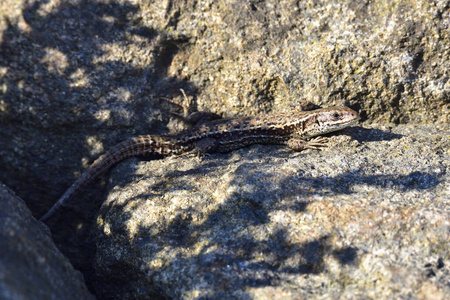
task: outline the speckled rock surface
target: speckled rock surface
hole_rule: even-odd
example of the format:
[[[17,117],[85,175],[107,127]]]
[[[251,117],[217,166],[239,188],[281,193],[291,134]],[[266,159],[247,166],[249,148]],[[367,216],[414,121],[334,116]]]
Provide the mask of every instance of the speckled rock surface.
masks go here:
[[[414,257],[400,257],[408,263],[390,266],[387,271],[371,260],[359,261],[368,251],[365,247],[347,242],[341,245],[336,237],[341,225],[334,227],[328,209],[338,202],[354,214],[354,223],[370,217],[383,225],[380,235],[395,232],[386,228],[395,223],[399,225],[396,238],[406,244],[408,235],[416,229],[406,229],[407,219],[421,220],[414,212],[431,193],[439,193],[442,206],[434,212],[437,219],[449,210],[444,191],[448,186],[448,151],[450,43],[450,4],[445,0],[376,1],[250,1],[30,0],[0,0],[0,179],[24,200],[35,216],[42,215],[99,153],[128,137],[140,134],[162,134],[183,129],[186,125],[169,113],[182,109],[164,97],[183,102],[180,87],[191,97],[193,108],[229,116],[288,111],[308,100],[323,107],[342,103],[360,112],[364,128],[374,127],[379,129],[355,129],[352,141],[344,140],[338,148],[331,147],[319,154],[313,152],[296,154],[274,147],[257,147],[201,160],[180,158],[172,167],[173,174],[186,170],[186,183],[196,179],[212,190],[204,192],[204,201],[236,188],[236,196],[220,196],[229,203],[241,203],[246,195],[257,196],[257,200],[220,208],[224,216],[216,222],[234,232],[246,226],[235,223],[234,215],[253,224],[245,238],[250,240],[248,247],[241,244],[219,245],[216,231],[198,236],[208,250],[208,242],[224,251],[244,248],[242,257],[256,256],[250,265],[228,264],[229,253],[222,254],[223,264],[205,273],[227,279],[226,264],[237,268],[231,274],[243,273],[236,292],[249,282],[244,294],[251,298],[267,296],[330,295],[350,296],[352,289],[374,298],[380,295],[446,295],[448,286],[439,276],[448,272],[449,256],[430,246],[443,236],[441,227],[428,227],[426,243],[408,244],[422,255],[417,264],[424,263],[426,280],[410,270]],[[114,179],[105,189],[95,184],[50,225],[54,239],[76,268],[82,270],[90,289],[101,295],[107,294],[113,272],[106,247],[113,244],[105,236],[105,225],[136,217],[141,201],[130,216],[113,205],[125,200],[122,196],[112,199],[114,193],[143,195],[130,190],[130,180]],[[156,267],[149,273],[130,273],[128,278],[138,277],[136,285],[118,280],[113,287],[121,286],[120,296],[133,298],[134,293],[194,297],[198,282],[213,282],[191,277],[183,288],[164,291],[171,278],[180,268],[198,270],[202,266],[193,263],[202,243],[192,237],[194,250],[178,249],[186,265],[181,267],[169,259],[175,252],[163,255],[158,247],[174,239],[169,236],[146,250],[130,247]],[[300,237],[300,253],[288,244],[283,255],[270,258],[266,252],[290,237],[291,231],[278,233],[271,222],[285,218],[296,224],[309,216],[308,209],[316,212],[323,225],[313,229],[321,232],[309,240]],[[219,207],[216,202],[197,203],[195,213],[204,212],[192,224],[188,218],[172,221],[183,225],[165,228],[171,232],[196,227],[216,216],[211,209]],[[159,174],[161,184],[170,190],[170,183],[177,180],[161,170],[168,161],[149,161],[155,170],[144,176],[154,183],[153,173]],[[282,213],[287,203],[301,203],[293,207],[296,217],[272,217],[271,205],[279,205]],[[288,270],[291,263],[302,268],[291,272],[294,279],[311,283],[311,287],[278,275],[274,270]],[[370,234],[369,222],[363,228],[369,232],[363,243],[370,248],[385,242]],[[167,204],[175,201],[157,186],[148,188],[149,198],[158,192]],[[345,170],[339,163],[344,151],[355,151]],[[365,137],[379,134],[384,137],[389,130],[404,137],[381,140]],[[246,168],[240,164],[249,151],[259,159]],[[395,219],[388,218],[399,213],[402,202],[414,209]],[[374,280],[365,283],[365,289],[351,280],[363,275]],[[294,163],[297,156],[309,166],[297,165],[289,172],[282,168]],[[272,271],[265,273],[246,273],[252,267],[258,268],[262,264]],[[108,197],[108,202],[98,223],[95,217],[101,204]],[[271,237],[251,239],[249,235],[270,230]],[[164,231],[167,221],[158,227],[144,223],[156,232]],[[375,253],[388,262],[393,251]],[[278,290],[273,287],[290,285],[305,288]],[[233,170],[239,175],[233,179],[221,180]],[[113,248],[128,254],[128,247],[117,244]],[[161,254],[161,263],[156,263],[147,257]],[[433,248],[435,256],[420,252],[427,247]],[[169,212],[162,212],[169,221],[176,217]],[[363,273],[351,274],[350,264]],[[333,269],[332,256],[342,268]],[[309,281],[309,274],[325,277]],[[259,256],[251,252],[257,247],[263,252]],[[157,235],[150,232],[148,239],[153,242]],[[394,282],[407,281],[404,289]],[[322,193],[326,200],[311,198]],[[143,173],[135,174],[141,185]],[[404,164],[394,165],[392,156]],[[436,201],[423,202],[425,208]],[[172,283],[181,286],[174,275]],[[215,180],[207,182],[210,172]],[[374,198],[384,193],[387,198]],[[215,293],[205,288],[204,293]]]
[[[112,188],[98,221],[97,271],[106,281],[114,277],[113,284],[104,289],[116,295],[123,287],[116,282],[134,285],[134,293],[129,299],[145,295],[150,288],[159,288],[169,297],[189,299],[250,298],[305,299],[312,296],[330,298],[426,298],[432,293],[434,299],[446,299],[450,294],[449,278],[450,202],[449,166],[450,126],[403,125],[389,130],[385,128],[353,128],[347,132],[356,139],[349,143],[346,135],[333,137],[333,149],[293,153],[276,146],[267,147],[255,146],[225,155],[212,155],[203,159],[177,158],[148,162],[132,160],[117,167],[111,175]]]
[[[95,299],[88,291],[80,273],[74,270],[67,258],[58,250],[51,239],[49,230],[41,223],[34,219],[23,201],[4,185],[0,181],[0,299],[5,300],[34,299]]]

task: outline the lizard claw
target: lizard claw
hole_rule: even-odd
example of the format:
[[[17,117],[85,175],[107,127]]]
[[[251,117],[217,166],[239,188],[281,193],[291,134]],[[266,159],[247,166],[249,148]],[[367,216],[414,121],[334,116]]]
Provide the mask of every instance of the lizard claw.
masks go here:
[[[317,137],[311,140],[306,142],[305,149],[310,149],[321,150],[322,148],[327,146],[327,139],[321,136],[319,137]]]

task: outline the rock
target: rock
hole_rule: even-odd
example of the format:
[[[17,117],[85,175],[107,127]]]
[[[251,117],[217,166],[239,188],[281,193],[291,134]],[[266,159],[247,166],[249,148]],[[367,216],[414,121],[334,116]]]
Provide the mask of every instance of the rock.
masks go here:
[[[15,196],[13,192],[0,182],[0,220],[1,224],[0,229],[0,298],[5,300],[28,299],[95,299],[88,291],[80,272],[74,270],[67,258],[63,256],[53,243],[48,228],[32,217],[31,213],[21,199]]]
[[[323,106],[344,104],[360,112],[362,127],[347,131],[354,139],[333,140],[340,146],[318,153],[312,151],[296,154],[279,147],[254,147],[198,160],[192,157],[148,162],[149,168],[133,174],[128,168],[134,163],[148,166],[144,160],[129,160],[119,167],[138,182],[114,175],[106,189],[94,184],[48,225],[59,248],[83,274],[91,290],[101,297],[166,296],[195,297],[200,294],[221,297],[227,294],[292,298],[302,294],[307,298],[360,294],[370,298],[407,295],[436,295],[448,298],[448,285],[441,284],[448,273],[448,223],[441,221],[448,209],[448,151],[450,42],[449,33],[450,8],[447,0],[377,1],[212,1],[78,1],[0,0],[0,179],[22,199],[36,217],[41,216],[99,154],[133,135],[177,132],[188,127],[170,112],[182,113],[180,103],[228,117],[294,110],[308,101]],[[153,220],[139,228],[137,213],[148,211],[148,203],[173,205],[170,212],[158,207]],[[232,286],[211,287],[216,275]],[[156,184],[142,192],[143,177]],[[125,200],[127,194],[138,196],[126,200],[137,205],[132,210]],[[101,203],[108,198],[99,218],[95,218]],[[127,265],[131,251],[136,251],[135,261]],[[400,265],[394,246],[406,262]],[[206,277],[188,276],[203,270]],[[417,266],[410,261],[418,250]],[[180,88],[184,89],[190,101],[184,100]],[[125,244],[112,244],[111,238]],[[167,167],[172,173],[157,169]],[[107,236],[109,229],[116,237]]]
[[[382,127],[354,128],[345,131],[356,139],[350,143],[347,134],[333,136],[331,149],[294,153],[277,146],[255,146],[223,154],[212,155],[201,159],[181,157],[148,162],[129,160],[118,167],[111,174],[110,192],[98,219],[96,271],[103,279],[106,299],[114,295],[121,299],[148,298],[155,290],[172,299],[304,299],[314,296],[334,299],[351,297],[384,299],[395,298],[428,297],[431,292],[436,299],[446,299],[450,292],[447,280],[449,276],[450,205],[449,155],[441,150],[449,148],[450,126],[406,125],[394,127],[392,131]]]

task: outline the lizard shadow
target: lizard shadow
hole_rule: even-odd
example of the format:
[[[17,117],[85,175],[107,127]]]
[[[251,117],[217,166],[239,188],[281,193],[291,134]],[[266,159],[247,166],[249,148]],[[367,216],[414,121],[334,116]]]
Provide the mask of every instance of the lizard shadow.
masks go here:
[[[357,126],[359,127],[354,127],[350,129],[347,129],[352,131],[352,137],[360,143],[365,142],[388,141],[397,139],[401,139],[404,135],[390,132],[374,128],[369,129],[361,127]]]

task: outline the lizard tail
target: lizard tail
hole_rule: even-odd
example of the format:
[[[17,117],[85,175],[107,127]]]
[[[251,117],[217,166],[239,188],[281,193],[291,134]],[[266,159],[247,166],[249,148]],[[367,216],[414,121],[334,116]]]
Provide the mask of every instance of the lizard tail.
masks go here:
[[[101,174],[106,171],[112,166],[126,158],[141,155],[162,155],[177,154],[176,149],[169,149],[170,137],[144,135],[131,138],[120,143],[102,155],[96,160],[91,165],[69,188],[58,200],[40,219],[40,221],[45,222],[60,210],[76,195]]]

